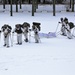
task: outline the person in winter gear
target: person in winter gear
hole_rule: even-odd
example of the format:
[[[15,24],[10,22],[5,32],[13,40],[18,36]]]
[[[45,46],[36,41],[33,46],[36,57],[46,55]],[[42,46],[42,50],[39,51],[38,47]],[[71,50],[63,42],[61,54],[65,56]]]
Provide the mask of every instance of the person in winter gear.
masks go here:
[[[58,22],[62,24],[61,29],[61,34],[64,36],[66,36],[65,24],[64,20],[65,19],[61,18],[60,19],[61,22]]]
[[[23,29],[21,24],[17,24],[16,23],[15,28],[12,33],[16,32],[17,34],[17,44],[20,45],[22,44],[22,37]]]
[[[28,34],[30,26],[30,24],[26,22],[24,22],[22,26],[23,28],[25,40],[25,42],[28,42]]]
[[[6,24],[4,24],[1,28],[1,32],[3,32],[4,38],[4,46],[9,47],[9,38],[11,35],[10,36],[12,28],[12,27]]]
[[[72,36],[70,26],[67,18],[64,18],[65,26],[67,37],[70,39],[72,39]]]
[[[40,40],[39,35],[40,27],[40,23],[34,22],[33,23],[32,29],[34,32],[35,43],[39,43],[39,38]]]

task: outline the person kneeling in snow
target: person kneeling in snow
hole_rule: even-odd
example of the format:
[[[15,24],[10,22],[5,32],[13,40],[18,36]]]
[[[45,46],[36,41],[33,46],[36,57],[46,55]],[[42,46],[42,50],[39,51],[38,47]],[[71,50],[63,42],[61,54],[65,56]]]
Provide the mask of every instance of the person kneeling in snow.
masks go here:
[[[72,39],[72,36],[70,26],[67,18],[64,19],[66,32],[68,39]]]
[[[39,35],[40,27],[40,23],[33,22],[32,31],[33,29],[34,33],[35,43],[39,43],[39,38],[40,40]]]
[[[9,47],[9,37],[11,34],[11,30],[12,30],[11,26],[10,26],[6,24],[4,24],[1,28],[1,32],[3,32],[4,38],[4,46]]]
[[[62,22],[58,22],[62,25],[61,28],[61,35],[66,36],[66,32],[64,19],[62,18],[60,18],[60,21]]]
[[[17,24],[16,23],[15,28],[12,33],[16,32],[17,34],[17,44],[20,45],[22,44],[22,36],[23,30],[21,24]]]

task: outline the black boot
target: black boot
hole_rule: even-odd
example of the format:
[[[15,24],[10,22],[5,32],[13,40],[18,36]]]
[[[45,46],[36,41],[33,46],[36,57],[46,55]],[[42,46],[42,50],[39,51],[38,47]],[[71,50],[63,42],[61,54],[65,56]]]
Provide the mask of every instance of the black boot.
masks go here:
[[[6,44],[2,45],[5,46],[6,46]]]
[[[19,43],[16,43],[16,45],[19,45]]]
[[[8,49],[10,46],[7,46]]]
[[[35,43],[39,43],[38,39]]]
[[[22,43],[19,43],[19,45],[22,45]]]
[[[25,42],[28,42],[28,39],[26,37]]]

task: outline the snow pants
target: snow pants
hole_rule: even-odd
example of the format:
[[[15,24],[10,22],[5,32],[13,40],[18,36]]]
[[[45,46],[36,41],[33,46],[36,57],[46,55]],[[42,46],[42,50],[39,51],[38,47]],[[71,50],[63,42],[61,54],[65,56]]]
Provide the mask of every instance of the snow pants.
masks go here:
[[[29,42],[28,41],[28,32],[24,32],[25,41]]]
[[[62,26],[61,29],[61,33],[66,36],[66,30],[64,26]]]
[[[5,44],[8,48],[9,44],[9,40],[10,34],[6,35],[8,36],[4,35],[4,46]]]
[[[35,42],[35,43],[39,43],[39,34],[34,34]]]
[[[22,32],[21,34],[17,34],[17,42],[18,44],[22,44]]]

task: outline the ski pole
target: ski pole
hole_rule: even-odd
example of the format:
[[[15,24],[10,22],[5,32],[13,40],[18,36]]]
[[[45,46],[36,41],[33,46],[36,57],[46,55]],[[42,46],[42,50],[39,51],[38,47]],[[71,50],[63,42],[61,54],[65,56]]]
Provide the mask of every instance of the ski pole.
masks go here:
[[[10,32],[10,36],[9,34],[10,38],[11,45],[12,47],[12,43],[11,34]]]
[[[75,26],[72,33],[73,34],[74,34],[75,28]]]
[[[56,33],[59,26],[59,22],[56,28],[55,33]]]
[[[0,42],[1,40],[1,31],[0,33]]]
[[[29,44],[31,41],[31,29],[29,29]]]
[[[13,32],[12,35],[10,39],[11,39],[11,46],[13,46],[14,34]]]
[[[1,31],[0,33],[0,41],[1,39]]]
[[[39,34],[38,32],[39,43],[41,43],[41,40]]]
[[[74,37],[75,37],[74,33],[75,29],[75,26],[72,33],[73,38]]]
[[[41,44],[41,40],[39,36],[39,41]]]

